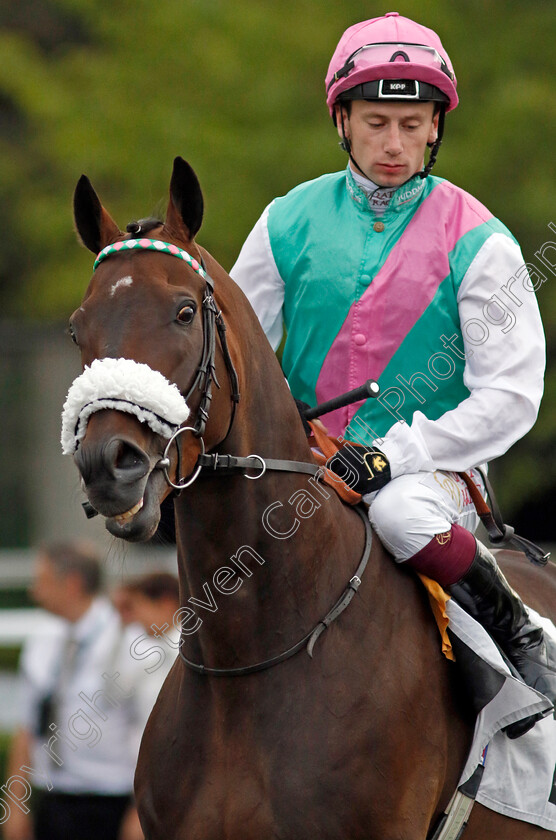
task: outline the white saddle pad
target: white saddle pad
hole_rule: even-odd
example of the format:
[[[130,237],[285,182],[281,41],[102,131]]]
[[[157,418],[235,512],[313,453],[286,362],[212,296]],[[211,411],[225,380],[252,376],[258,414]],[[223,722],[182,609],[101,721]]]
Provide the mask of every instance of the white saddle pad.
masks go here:
[[[480,657],[506,678],[497,695],[483,708],[477,719],[472,746],[460,780],[460,785],[468,781],[480,764],[485,766],[476,798],[477,802],[501,814],[535,824],[545,829],[556,831],[556,722],[552,714],[536,724],[530,732],[512,741],[501,730],[507,725],[530,715],[550,709],[551,704],[544,695],[525,685],[511,675],[496,646],[483,628],[468,615],[454,600],[450,598],[447,607],[451,630]],[[556,629],[551,622],[529,609],[532,620],[538,623],[556,639]]]

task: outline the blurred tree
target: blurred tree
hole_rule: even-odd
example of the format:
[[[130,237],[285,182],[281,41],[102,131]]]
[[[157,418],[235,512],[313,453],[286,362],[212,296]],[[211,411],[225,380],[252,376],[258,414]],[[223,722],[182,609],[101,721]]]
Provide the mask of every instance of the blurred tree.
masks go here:
[[[346,165],[324,104],[324,75],[335,44],[345,27],[388,8],[370,8],[359,0],[270,3],[259,0],[167,0],[162,6],[143,0],[37,0],[1,0],[0,7],[0,223],[4,237],[0,254],[0,301],[3,317],[36,320],[65,319],[79,301],[91,266],[91,255],[76,246],[71,221],[71,192],[81,172],[87,172],[106,205],[122,227],[132,218],[164,210],[172,157],[182,153],[198,172],[206,197],[206,221],[199,239],[229,269],[246,235],[266,203],[299,182]],[[464,0],[450,4],[436,0],[397,0],[398,11],[438,30],[451,55],[458,76],[461,105],[448,119],[444,144],[435,171],[473,193],[509,226],[522,245],[527,261],[552,236],[546,224],[556,220],[552,199],[556,162],[551,150],[556,132],[556,107],[552,87],[556,17],[552,0]],[[517,509],[520,496],[556,485],[553,400],[556,372],[551,369],[547,381],[548,394],[536,428],[511,454],[494,465],[503,499]],[[539,292],[552,357],[556,338],[556,278],[549,276]]]

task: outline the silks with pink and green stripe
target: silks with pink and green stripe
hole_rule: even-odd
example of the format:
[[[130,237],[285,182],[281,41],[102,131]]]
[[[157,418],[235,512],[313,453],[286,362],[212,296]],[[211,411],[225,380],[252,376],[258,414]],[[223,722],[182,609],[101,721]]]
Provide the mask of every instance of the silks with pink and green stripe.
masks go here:
[[[446,180],[434,177],[415,178],[396,190],[384,215],[376,216],[349,170],[330,174],[301,185],[272,204],[268,216],[269,239],[278,271],[285,284],[284,318],[287,334],[281,360],[294,396],[314,405],[360,385],[370,377],[379,381],[383,397],[335,411],[324,419],[331,434],[342,434],[354,417],[361,418],[372,432],[357,437],[367,440],[384,435],[398,418],[410,422],[415,410],[420,410],[432,421],[456,406],[470,394],[463,381],[464,349],[457,302],[458,290],[468,269],[484,242],[494,233],[512,234],[479,201]],[[378,220],[385,226],[382,231],[374,229]],[[400,400],[404,396],[398,412],[392,410]]]

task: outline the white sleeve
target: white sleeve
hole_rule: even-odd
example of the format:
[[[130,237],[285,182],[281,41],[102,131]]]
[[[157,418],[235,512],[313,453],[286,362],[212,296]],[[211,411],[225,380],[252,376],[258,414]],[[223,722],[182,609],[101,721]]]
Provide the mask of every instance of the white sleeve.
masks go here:
[[[121,677],[121,682],[129,693],[125,708],[129,737],[128,742],[132,756],[136,759],[144,730],[162,684],[175,658],[175,652],[164,642],[148,636],[141,625],[133,623],[125,628],[116,664]],[[144,659],[137,659],[132,651],[135,651],[135,644],[141,639],[150,642],[149,646],[154,658]]]
[[[26,638],[22,648],[18,673],[19,683],[19,693],[17,711],[17,724],[33,733],[38,722],[39,708],[44,698],[52,692],[56,683],[62,647],[67,633],[67,622],[63,619],[44,613],[41,609],[34,618],[34,633]]]
[[[31,676],[33,672],[32,655],[30,648],[32,644],[32,640],[27,640],[22,650],[19,672],[19,691],[17,709],[17,719],[18,725],[30,732],[34,734],[38,720],[38,711],[40,699],[40,691]]]
[[[245,241],[237,260],[230,272],[232,278],[247,296],[274,350],[278,348],[283,336],[283,325],[282,310],[284,299],[284,283],[278,271],[271,249],[267,225],[269,204]]]
[[[390,460],[393,477],[412,472],[436,470],[463,471],[504,454],[510,446],[526,434],[535,422],[542,396],[545,361],[545,342],[537,301],[518,245],[503,234],[493,234],[483,245],[468,268],[457,297],[465,354],[464,383],[470,391],[469,397],[434,421],[427,419],[422,412],[416,411],[410,424],[398,421],[378,444]]]

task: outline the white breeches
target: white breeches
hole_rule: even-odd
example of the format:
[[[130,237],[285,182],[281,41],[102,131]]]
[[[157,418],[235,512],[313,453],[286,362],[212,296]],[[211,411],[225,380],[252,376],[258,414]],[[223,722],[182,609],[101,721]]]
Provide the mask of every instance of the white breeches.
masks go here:
[[[455,522],[474,534],[480,521],[465,482],[454,472],[437,471],[432,473],[426,472],[404,475],[392,480],[380,490],[364,497],[364,501],[370,504],[369,517],[372,525],[384,545],[392,554],[397,562],[404,562],[422,549],[438,534],[447,532]],[[476,470],[470,470],[470,474],[484,497],[485,491],[481,477]]]

